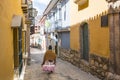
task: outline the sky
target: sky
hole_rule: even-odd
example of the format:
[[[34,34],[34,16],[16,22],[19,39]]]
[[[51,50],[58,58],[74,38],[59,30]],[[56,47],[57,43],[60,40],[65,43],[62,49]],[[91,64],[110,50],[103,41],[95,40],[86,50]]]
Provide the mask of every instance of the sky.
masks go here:
[[[32,0],[33,2],[33,7],[36,8],[36,9],[38,12],[37,16],[35,18],[35,25],[39,25],[39,21],[41,17],[41,16],[46,8],[48,4],[51,0]]]
[[[51,0],[33,0],[33,7],[37,9],[38,13],[38,15],[42,15],[42,14],[50,1]]]

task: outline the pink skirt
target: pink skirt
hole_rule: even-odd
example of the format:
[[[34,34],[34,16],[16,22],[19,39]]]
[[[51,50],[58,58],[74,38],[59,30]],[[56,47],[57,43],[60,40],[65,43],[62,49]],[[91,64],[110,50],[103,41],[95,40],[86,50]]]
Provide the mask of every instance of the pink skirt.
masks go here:
[[[42,67],[43,71],[48,72],[53,72],[55,69],[55,65],[53,64],[44,64]]]

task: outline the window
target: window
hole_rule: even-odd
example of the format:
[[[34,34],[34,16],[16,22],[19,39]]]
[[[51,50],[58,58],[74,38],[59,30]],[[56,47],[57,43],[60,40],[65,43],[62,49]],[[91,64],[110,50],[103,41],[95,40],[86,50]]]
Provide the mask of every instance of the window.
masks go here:
[[[66,9],[64,12],[64,20],[66,20]]]
[[[105,15],[101,16],[101,27],[107,27],[108,25],[108,15]]]
[[[66,2],[67,4],[66,0],[65,0],[64,11],[64,20],[66,20]]]

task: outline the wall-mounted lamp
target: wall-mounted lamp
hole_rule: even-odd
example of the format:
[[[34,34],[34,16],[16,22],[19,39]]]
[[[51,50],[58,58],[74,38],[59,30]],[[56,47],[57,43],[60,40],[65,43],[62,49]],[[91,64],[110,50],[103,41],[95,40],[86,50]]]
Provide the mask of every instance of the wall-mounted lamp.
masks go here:
[[[61,9],[61,3],[59,1],[57,4],[57,8],[60,9]]]

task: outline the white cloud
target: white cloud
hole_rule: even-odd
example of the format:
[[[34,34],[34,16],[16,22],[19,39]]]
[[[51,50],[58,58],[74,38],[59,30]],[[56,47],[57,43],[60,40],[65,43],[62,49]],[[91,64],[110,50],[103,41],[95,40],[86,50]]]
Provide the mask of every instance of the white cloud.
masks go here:
[[[38,3],[47,5],[50,1],[51,0],[32,0],[37,2],[38,2]]]
[[[38,0],[39,2],[47,5],[48,4],[50,0]]]
[[[38,13],[38,16],[43,14],[44,11],[47,6],[51,0],[32,0],[33,2],[33,7],[37,9]],[[39,16],[38,18],[36,17],[35,25],[36,23],[37,25],[40,18]]]
[[[32,0],[33,2],[33,7],[37,9],[38,10],[38,14],[41,15],[46,7],[49,3],[51,0]]]

